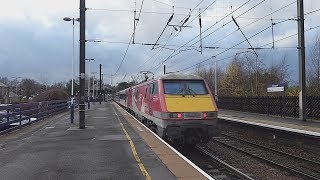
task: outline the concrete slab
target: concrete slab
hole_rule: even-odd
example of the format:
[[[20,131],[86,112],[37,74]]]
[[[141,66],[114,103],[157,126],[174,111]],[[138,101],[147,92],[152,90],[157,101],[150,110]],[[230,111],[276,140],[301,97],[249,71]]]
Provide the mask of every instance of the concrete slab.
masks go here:
[[[74,124],[70,125],[69,114],[68,112],[59,117],[41,125],[36,128],[28,127],[24,129],[25,133],[17,131],[6,136],[0,137],[0,144],[2,144],[0,151],[0,171],[1,179],[145,179],[132,152],[130,145],[120,125],[122,123],[131,137],[141,161],[150,175],[152,179],[175,179],[175,177],[164,165],[133,129],[125,121],[119,122],[116,118],[111,103],[104,103],[99,106],[97,102],[96,105],[92,105],[90,111],[87,111],[87,117],[86,122],[87,128],[83,130],[79,130],[78,125],[78,115],[76,115]],[[94,117],[107,117],[105,118],[92,118]]]
[[[229,110],[219,109],[219,113],[218,118],[227,120],[232,121],[249,124],[265,127],[282,130],[288,131],[315,136],[320,137],[320,121],[318,120],[308,120],[305,122],[296,118],[287,117],[287,118],[263,114],[258,114],[245,112],[235,111]]]
[[[174,175],[178,179],[214,179],[204,172],[199,168],[178,152],[171,147],[161,139],[143,125],[136,119],[123,110],[120,106],[116,105],[118,111],[122,113],[122,114],[131,125],[131,126],[142,138],[159,158]],[[144,129],[144,131],[141,131],[137,128],[140,127]]]

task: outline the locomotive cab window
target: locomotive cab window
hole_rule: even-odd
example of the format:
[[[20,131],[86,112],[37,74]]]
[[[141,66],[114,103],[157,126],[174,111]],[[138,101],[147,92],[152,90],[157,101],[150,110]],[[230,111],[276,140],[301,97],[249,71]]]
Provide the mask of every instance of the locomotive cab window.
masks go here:
[[[169,80],[165,81],[164,82],[164,93],[167,94],[171,94],[192,95],[201,95],[208,94],[208,92],[203,80],[170,80],[172,81]]]
[[[158,94],[159,93],[158,86],[157,82],[152,85],[153,89],[152,90],[152,94]]]

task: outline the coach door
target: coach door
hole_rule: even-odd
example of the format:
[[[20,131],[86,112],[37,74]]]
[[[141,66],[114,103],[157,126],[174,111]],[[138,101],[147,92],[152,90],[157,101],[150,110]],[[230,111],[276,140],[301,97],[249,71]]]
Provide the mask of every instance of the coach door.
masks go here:
[[[146,88],[145,101],[145,108],[146,114],[149,114],[150,116],[151,112],[151,103],[150,99],[152,98],[151,96],[152,84],[148,84]]]
[[[128,91],[127,100],[127,106],[128,108],[132,108],[132,90],[131,87]]]
[[[150,114],[153,115],[153,111],[157,108],[157,105],[158,101],[157,103],[158,96],[157,98],[158,92],[158,86],[157,81],[155,82],[151,85],[151,89],[150,102]]]

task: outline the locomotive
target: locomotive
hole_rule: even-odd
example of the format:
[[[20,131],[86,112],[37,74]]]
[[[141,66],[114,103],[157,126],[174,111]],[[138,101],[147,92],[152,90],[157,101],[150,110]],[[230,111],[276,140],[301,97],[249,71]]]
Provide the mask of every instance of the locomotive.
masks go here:
[[[115,101],[129,112],[138,118],[143,123],[162,138],[172,144],[191,145],[208,142],[212,137],[218,134],[217,121],[217,115],[218,109],[211,93],[204,79],[196,75],[177,73],[171,73],[162,76],[156,79],[149,80],[123,90],[116,93]]]

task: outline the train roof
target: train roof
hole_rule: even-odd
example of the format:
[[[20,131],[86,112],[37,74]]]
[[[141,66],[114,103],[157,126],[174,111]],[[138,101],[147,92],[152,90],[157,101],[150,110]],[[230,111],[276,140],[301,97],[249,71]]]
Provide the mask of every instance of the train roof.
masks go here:
[[[162,80],[203,80],[203,78],[197,75],[192,74],[180,73],[170,73],[168,74],[160,76],[158,79],[151,79],[147,81],[142,82],[136,85],[132,86],[120,91],[117,91],[121,94],[124,94],[128,89],[137,87],[155,81],[159,79]]]
[[[203,78],[197,75],[192,74],[178,73],[171,73],[164,75],[159,78],[159,79],[168,80],[180,79],[181,80],[203,80]]]

